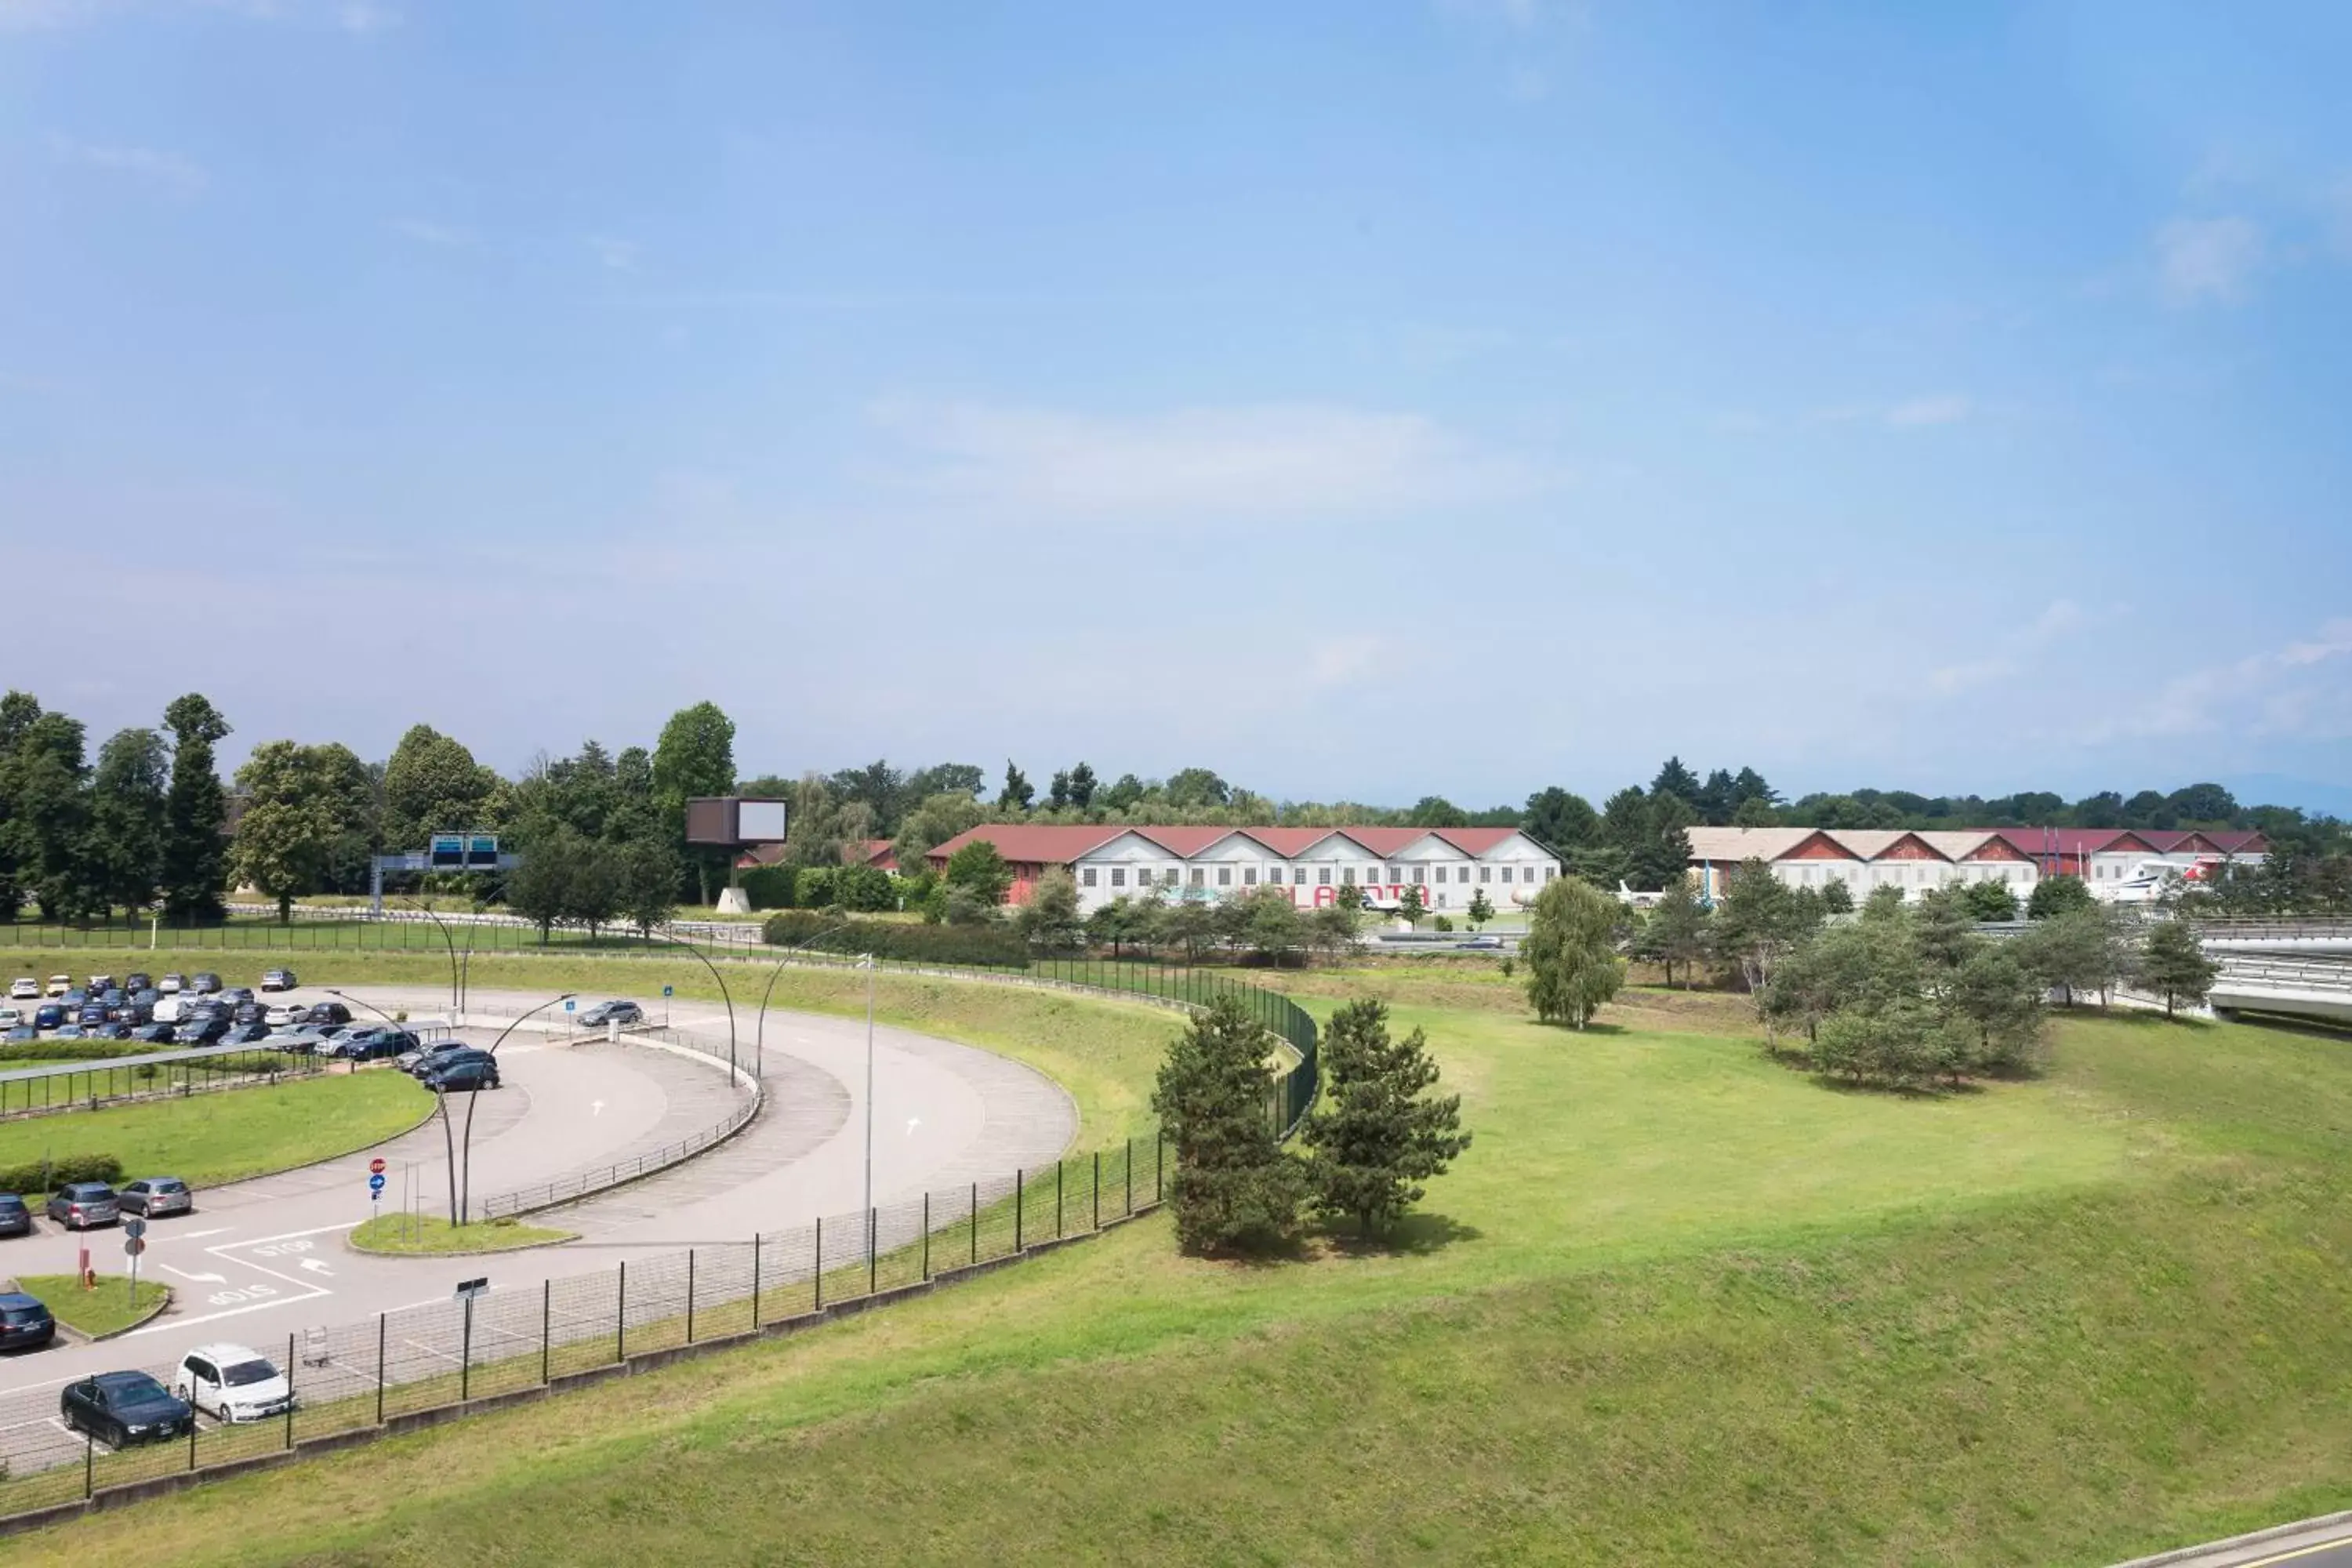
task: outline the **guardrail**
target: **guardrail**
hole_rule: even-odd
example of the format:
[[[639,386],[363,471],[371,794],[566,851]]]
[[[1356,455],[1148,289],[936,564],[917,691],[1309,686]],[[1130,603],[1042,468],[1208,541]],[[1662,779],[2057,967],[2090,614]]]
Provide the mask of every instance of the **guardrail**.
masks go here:
[[[61,1113],[134,1101],[182,1098],[229,1089],[261,1086],[319,1075],[325,1062],[262,1047],[237,1046],[207,1047],[44,1066],[35,1059],[0,1075],[0,1119]]]
[[[2256,955],[2224,954],[2221,958],[2221,979],[2227,981],[2273,983],[2315,989],[2352,991],[2352,961],[2315,958],[2284,958]]]

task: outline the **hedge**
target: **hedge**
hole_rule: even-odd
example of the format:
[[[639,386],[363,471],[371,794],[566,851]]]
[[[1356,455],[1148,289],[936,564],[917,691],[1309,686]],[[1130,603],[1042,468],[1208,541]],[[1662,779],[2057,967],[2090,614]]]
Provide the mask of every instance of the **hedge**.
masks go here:
[[[835,921],[813,911],[794,910],[773,914],[763,923],[763,940],[772,945],[843,953],[867,953],[905,962],[1023,968],[1029,963],[1028,947],[1016,933],[1000,927],[963,927],[862,921]]]
[[[36,1196],[72,1182],[97,1181],[112,1185],[121,1183],[124,1170],[120,1158],[108,1154],[76,1154],[58,1157],[47,1163],[33,1161],[15,1167],[0,1167],[0,1191]]]
[[[754,910],[773,910],[790,909],[818,910],[837,904],[856,912],[880,912],[896,907],[898,891],[891,874],[872,867],[810,868],[763,866],[743,872],[740,881]]]
[[[60,1061],[97,1060],[155,1053],[175,1048],[170,1045],[133,1040],[43,1037],[39,1039],[0,1044],[0,1062],[56,1060]]]

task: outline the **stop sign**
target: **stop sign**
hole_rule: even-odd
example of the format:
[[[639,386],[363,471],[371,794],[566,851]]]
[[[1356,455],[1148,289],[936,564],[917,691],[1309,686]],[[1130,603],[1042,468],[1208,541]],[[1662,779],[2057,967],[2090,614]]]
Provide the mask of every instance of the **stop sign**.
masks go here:
[[[373,1174],[383,1174],[386,1169],[386,1162],[381,1157],[371,1160],[370,1172]]]

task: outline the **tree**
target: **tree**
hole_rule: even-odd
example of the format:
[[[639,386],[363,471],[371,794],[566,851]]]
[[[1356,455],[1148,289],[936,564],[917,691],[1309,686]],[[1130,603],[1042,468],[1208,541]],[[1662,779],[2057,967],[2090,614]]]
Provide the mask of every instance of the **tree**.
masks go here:
[[[1617,899],[1576,879],[1560,878],[1545,887],[1535,901],[1529,931],[1519,950],[1529,969],[1528,995],[1540,1021],[1583,1028],[1600,1006],[1614,996],[1623,978],[1623,965],[1612,948],[1620,908]]]
[[[2042,878],[2037,882],[2027,900],[2026,914],[2029,920],[2038,921],[2072,910],[2097,908],[2098,901],[2086,882],[2078,877],[2061,875]]]
[[[1225,805],[1231,803],[1233,790],[1215,772],[1205,768],[1192,767],[1181,770],[1168,779],[1163,792],[1171,806],[1180,810],[1197,810]]]
[[[1307,919],[1307,939],[1317,950],[1332,959],[1354,953],[1361,943],[1359,909],[1338,901],[1316,909]]]
[[[1035,792],[1022,771],[1008,759],[1003,785],[997,801],[998,809],[1010,812],[1025,813],[1030,809]]]
[[[1130,811],[1148,793],[1143,782],[1132,772],[1121,775],[1110,787],[1104,796],[1104,805],[1114,816]]]
[[[1932,969],[1948,972],[1956,971],[1966,959],[1969,945],[1976,941],[1972,919],[1959,890],[1945,886],[1925,891],[1913,916],[1920,955]]]
[[[910,876],[926,867],[929,850],[987,821],[988,810],[969,794],[951,791],[931,795],[903,819],[892,848],[898,866]]]
[[[1365,904],[1365,896],[1361,887],[1352,883],[1343,883],[1339,889],[1335,896],[1335,906],[1349,912],[1351,916],[1360,915]]]
[[[1216,910],[1206,900],[1183,898],[1165,907],[1155,921],[1155,938],[1160,942],[1181,946],[1186,963],[1197,963],[1220,936]]]
[[[1696,808],[1701,804],[1703,787],[1697,776],[1676,756],[1671,756],[1662,767],[1650,787],[1650,795],[1671,795]]]
[[[12,689],[0,698],[0,910],[14,920],[25,897],[21,863],[16,847],[16,835],[8,827],[13,816],[13,795],[5,776],[10,757],[41,711],[37,700],[28,693]]]
[[[1085,946],[1086,928],[1079,910],[1080,896],[1076,880],[1066,867],[1049,867],[1033,886],[1028,900],[1013,912],[1013,927],[1034,950],[1050,953],[1076,952]]]
[[[1475,893],[1466,911],[1469,926],[1475,932],[1494,919],[1496,911],[1483,885]]]
[[[1760,1018],[1770,1026],[1763,1003],[1776,967],[1817,922],[1812,912],[1759,860],[1750,859],[1730,872],[1712,916],[1716,948],[1737,963]]]
[[[1066,770],[1058,770],[1051,777],[1046,800],[1047,809],[1057,812],[1066,810],[1070,805],[1070,778]]]
[[[1367,1237],[1386,1231],[1403,1210],[1424,1196],[1423,1182],[1442,1173],[1471,1143],[1470,1134],[1460,1131],[1459,1096],[1433,1097],[1440,1069],[1427,1056],[1423,1033],[1417,1028],[1399,1041],[1391,1037],[1384,1004],[1367,999],[1337,1009],[1324,1033],[1320,1054],[1323,1086],[1318,1107],[1304,1131],[1314,1207],[1324,1215],[1351,1217]]]
[[[63,713],[43,712],[30,719],[0,763],[0,796],[7,800],[6,852],[16,881],[37,900],[47,917],[79,921],[105,909],[102,879],[90,855],[88,784],[84,726]]]
[[[648,941],[656,927],[667,924],[674,917],[680,871],[677,857],[665,839],[649,833],[624,843],[618,849],[618,911]]]
[[[652,784],[656,803],[664,818],[667,837],[695,868],[702,905],[713,902],[713,876],[724,864],[730,853],[726,848],[685,845],[686,802],[691,798],[726,795],[733,789],[737,773],[732,746],[736,725],[716,704],[707,700],[677,711],[664,726],[652,756]]]
[[[1734,810],[1731,818],[1732,825],[1746,827],[1767,827],[1780,825],[1780,815],[1769,801],[1761,797],[1751,796],[1740,802]]]
[[[2018,903],[2014,892],[2006,881],[1982,880],[1963,884],[1961,888],[1962,903],[1970,919],[1979,922],[2005,922],[2016,921],[2019,913]]]
[[[1673,984],[1674,965],[1679,963],[1685,965],[1685,983],[1687,987],[1690,970],[1706,952],[1707,937],[1707,911],[1698,901],[1687,878],[1671,879],[1657,904],[1651,910],[1643,932],[1644,949],[1664,965],[1667,984]]]
[[[2193,927],[2178,917],[2159,922],[2149,931],[2137,973],[2139,984],[2163,995],[2168,1017],[2174,1016],[2178,1005],[2184,1003],[2193,1005],[2203,1004],[2221,968],[2205,955]]]
[[[2105,1002],[2111,988],[2130,969],[2132,957],[2111,911],[2095,902],[2038,920],[2016,941],[2020,960],[2045,989],[2063,988],[2065,1005],[2072,1006],[2078,993],[2095,993]]]
[[[1415,884],[1405,887],[1401,899],[1399,913],[1415,929],[1425,912],[1425,900],[1422,887]]]
[[[1823,911],[1828,914],[1845,914],[1853,911],[1854,902],[1851,889],[1843,879],[1838,879],[1825,882],[1820,890]]]
[[[1308,942],[1307,924],[1286,889],[1263,885],[1223,904],[1219,911],[1225,919],[1224,935],[1229,942],[1246,950],[1258,960],[1279,967]]]
[[[864,805],[873,836],[890,837],[896,834],[908,801],[921,798],[909,794],[906,776],[884,759],[878,759],[862,768],[840,771],[832,775],[829,784],[832,796],[837,803]]]
[[[1528,796],[1521,821],[1521,829],[1540,845],[1564,855],[1573,849],[1596,844],[1601,837],[1601,817],[1584,798],[1558,786],[1549,786]]]
[[[921,801],[941,794],[957,794],[975,801],[984,789],[984,775],[979,765],[965,763],[945,763],[917,770],[907,777],[903,787],[905,799]]]
[[[962,889],[991,907],[1002,904],[1011,889],[1013,879],[1012,870],[994,844],[986,838],[976,838],[964,843],[947,861],[943,879],[949,889]]]
[[[167,750],[158,731],[142,728],[119,731],[102,748],[90,788],[90,853],[100,891],[107,902],[138,910],[157,902],[163,879],[170,764]]]
[[[339,840],[351,829],[355,803],[349,785],[354,774],[364,779],[364,767],[348,749],[334,743],[308,747],[290,741],[274,741],[257,748],[235,777],[247,801],[232,845],[233,873],[278,902],[279,921],[289,921],[293,898],[315,889],[328,869]]]
[[[1979,1069],[2008,1073],[2021,1072],[2032,1065],[2042,1034],[2044,986],[2011,943],[1975,939],[1947,992],[1948,1010],[1975,1030],[1978,1043],[1972,1065]]]
[[[1086,939],[1096,946],[1110,946],[1115,959],[1123,956],[1125,945],[1148,941],[1149,921],[1139,922],[1137,906],[1129,897],[1121,896],[1097,907],[1085,921]]]
[[[202,694],[188,693],[173,700],[164,710],[164,724],[173,735],[172,773],[166,810],[163,887],[166,912],[178,919],[205,919],[221,915],[229,847],[225,792],[215,768],[215,749],[232,731],[227,722]]]
[[[1067,793],[1070,805],[1082,812],[1090,808],[1097,788],[1097,775],[1087,763],[1080,760],[1069,772],[1067,777]]]
[[[1174,1146],[1177,1165],[1168,1189],[1179,1245],[1186,1253],[1209,1253],[1276,1245],[1295,1234],[1307,1171],[1281,1149],[1269,1110],[1272,1084],[1265,1068],[1268,1037],[1235,997],[1223,996],[1195,1016],[1188,1031],[1172,1043],[1158,1076],[1152,1104]]]
[[[381,828],[383,846],[387,850],[406,851],[425,848],[431,833],[480,830],[489,826],[482,817],[490,780],[465,745],[421,722],[405,732],[384,766]]]
[[[1420,827],[1448,827],[1467,826],[1467,816],[1461,809],[1442,796],[1427,795],[1416,803],[1407,815],[1407,825]]]
[[[506,880],[505,896],[509,910],[537,926],[544,946],[553,925],[569,918],[572,905],[572,887],[588,853],[588,842],[571,827],[560,825],[535,837]]]

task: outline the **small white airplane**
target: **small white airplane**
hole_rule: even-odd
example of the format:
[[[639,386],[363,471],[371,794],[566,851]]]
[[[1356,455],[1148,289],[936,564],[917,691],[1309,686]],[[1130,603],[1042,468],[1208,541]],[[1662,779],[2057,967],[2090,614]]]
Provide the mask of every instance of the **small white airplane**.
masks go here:
[[[1626,882],[1621,879],[1618,895],[1620,901],[1639,910],[1655,907],[1664,898],[1663,891],[1637,892],[1630,889]]]

